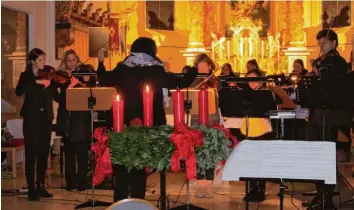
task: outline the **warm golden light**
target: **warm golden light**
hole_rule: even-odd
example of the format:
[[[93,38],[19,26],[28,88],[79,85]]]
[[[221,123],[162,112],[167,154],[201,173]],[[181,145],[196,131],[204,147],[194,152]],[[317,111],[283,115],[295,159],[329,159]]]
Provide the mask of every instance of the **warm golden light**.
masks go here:
[[[116,97],[116,100],[119,101],[120,100],[120,96],[119,93]]]
[[[292,76],[291,79],[292,81],[296,81],[297,80],[297,76]]]
[[[146,85],[146,91],[149,92],[149,87],[150,86]]]

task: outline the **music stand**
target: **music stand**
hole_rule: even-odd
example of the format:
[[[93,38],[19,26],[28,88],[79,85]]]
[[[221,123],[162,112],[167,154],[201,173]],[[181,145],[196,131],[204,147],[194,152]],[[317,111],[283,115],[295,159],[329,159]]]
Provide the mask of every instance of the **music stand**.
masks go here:
[[[104,87],[94,88],[90,87],[88,88],[68,88],[66,91],[66,107],[68,111],[90,111],[91,123],[90,127],[91,133],[90,137],[91,141],[91,147],[93,144],[93,111],[96,110],[102,111],[111,109],[112,103],[117,93],[115,88],[108,88]],[[88,207],[103,206],[110,206],[112,203],[104,202],[95,199],[94,192],[95,189],[92,183],[92,200],[90,199],[83,203],[76,206],[75,205],[75,209],[79,209]],[[94,157],[92,157],[91,163],[94,164]],[[93,173],[94,175],[94,168],[92,165]]]
[[[219,105],[221,112],[222,116],[229,117],[246,118],[246,139],[248,139],[249,126],[248,117],[259,118],[267,118],[269,110],[273,110],[276,109],[276,103],[273,94],[270,90],[256,90],[248,89],[242,90],[232,87],[226,87],[219,91]],[[245,192],[248,193],[249,187],[248,180],[243,180],[247,182],[246,183]],[[248,208],[248,199],[246,202],[247,210]]]
[[[226,117],[241,118],[246,118],[246,139],[248,138],[249,126],[248,119],[249,117],[256,118],[266,118],[269,116],[268,111],[276,109],[276,103],[273,94],[270,90],[253,90],[249,89],[241,90],[234,87],[226,87],[219,91],[219,105],[221,112],[222,116]]]
[[[184,105],[186,116],[186,125],[190,125],[190,121],[189,119],[191,114],[195,115],[199,115],[198,106],[198,92],[201,90],[189,90],[189,88],[185,89],[187,90],[180,90],[187,93],[184,95],[185,101]],[[170,209],[173,210],[206,210],[205,208],[199,207],[194,205],[190,203],[190,184],[188,179],[186,182],[186,203],[187,204],[176,207]],[[215,92],[216,90],[212,88],[208,88],[210,89],[207,89],[208,93],[208,106],[209,114],[215,114],[216,112],[216,100]],[[177,90],[171,90],[172,93],[176,91]],[[191,100],[189,99],[191,93]],[[169,109],[173,111],[173,108]],[[194,104],[197,106],[192,106]]]

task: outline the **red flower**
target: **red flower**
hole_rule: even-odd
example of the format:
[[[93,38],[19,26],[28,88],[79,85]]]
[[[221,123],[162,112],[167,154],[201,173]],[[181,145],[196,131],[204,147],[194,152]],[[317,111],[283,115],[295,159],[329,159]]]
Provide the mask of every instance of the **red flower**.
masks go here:
[[[141,119],[139,118],[135,118],[130,121],[130,126],[142,126],[143,124]]]

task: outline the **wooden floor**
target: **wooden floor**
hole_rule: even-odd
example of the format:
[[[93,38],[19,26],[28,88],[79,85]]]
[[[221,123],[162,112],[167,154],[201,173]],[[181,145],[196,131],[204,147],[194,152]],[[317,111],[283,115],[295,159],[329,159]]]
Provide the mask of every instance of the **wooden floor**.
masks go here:
[[[86,191],[82,192],[68,192],[59,188],[65,186],[65,181],[63,176],[59,172],[58,161],[52,161],[52,169],[48,169],[47,174],[47,183],[50,192],[54,194],[53,199],[43,199],[39,202],[27,202],[27,195],[15,196],[2,196],[1,201],[1,209],[6,210],[11,210],[15,209],[22,210],[28,209],[35,210],[50,210],[73,209],[77,205],[86,201]],[[225,210],[246,209],[242,199],[244,196],[244,189],[245,187],[243,182],[232,182],[230,188],[220,189],[220,180],[215,180],[214,193],[214,198],[210,199],[199,199],[194,197],[196,183],[191,183],[191,203],[198,206],[209,209]],[[167,178],[167,191],[170,201],[170,207],[178,206],[186,202],[186,188],[180,189],[185,181],[185,175],[182,173],[168,173]],[[294,184],[293,205],[291,201],[292,184],[288,184],[288,188],[286,192],[284,203],[284,209],[288,210],[299,209],[307,209],[300,206],[301,202],[307,198],[301,196],[301,192],[310,191],[314,190],[314,184]],[[250,210],[254,209],[267,210],[279,209],[279,201],[277,194],[279,191],[279,185],[272,183],[267,183],[266,195],[267,195],[266,201],[262,202],[258,209],[258,204],[250,204]],[[159,197],[159,174],[153,174],[148,179],[148,186],[146,199],[151,201],[154,205]],[[25,178],[20,166],[18,166],[19,170],[19,176],[15,179],[2,179],[1,186],[1,190],[19,189],[26,183]],[[96,199],[109,202],[113,201],[113,190],[95,190]],[[353,190],[348,187],[345,182],[339,180],[340,189],[342,196],[342,201],[353,197]],[[354,210],[354,202],[343,205],[343,210]],[[348,177],[351,165],[341,165],[341,170],[345,170]],[[176,204],[177,196],[181,190],[181,194]],[[105,209],[105,207],[98,207],[94,209]],[[338,196],[335,201],[338,206]],[[87,192],[91,195],[91,189]]]

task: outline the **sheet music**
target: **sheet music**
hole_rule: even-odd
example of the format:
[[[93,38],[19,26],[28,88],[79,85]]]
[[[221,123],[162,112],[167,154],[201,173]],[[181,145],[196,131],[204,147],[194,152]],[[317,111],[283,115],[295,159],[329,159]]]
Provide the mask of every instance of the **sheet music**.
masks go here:
[[[245,140],[238,144],[228,159],[226,163],[223,175],[223,181],[238,181],[240,177],[257,178],[273,178],[296,179],[319,180],[325,180],[325,184],[336,184],[336,154],[335,143],[331,142],[314,141],[310,142],[306,141],[269,141]]]

